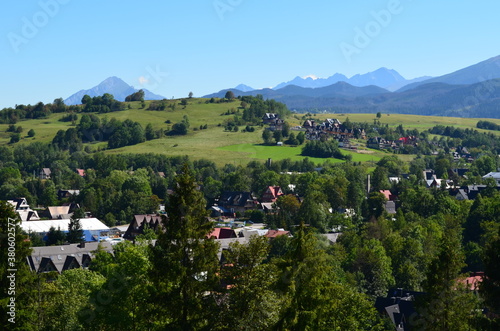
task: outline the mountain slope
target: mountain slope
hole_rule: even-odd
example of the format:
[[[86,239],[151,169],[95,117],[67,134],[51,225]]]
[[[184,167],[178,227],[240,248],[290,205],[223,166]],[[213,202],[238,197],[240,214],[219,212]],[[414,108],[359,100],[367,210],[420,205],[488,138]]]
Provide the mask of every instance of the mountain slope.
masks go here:
[[[85,90],[81,90],[72,95],[65,100],[64,101],[66,105],[72,105],[81,104],[81,101],[84,95],[88,95],[92,97],[102,95],[106,93],[112,94],[116,100],[124,101],[127,96],[137,91],[139,91],[126,83],[121,79],[117,77],[109,77],[96,86],[90,89]],[[142,90],[145,92],[145,100],[160,100],[165,98],[155,94],[145,89]]]
[[[476,64],[443,76],[436,77],[416,83],[410,84],[403,87],[400,91],[405,91],[424,84],[435,83],[437,82],[458,85],[463,84],[472,84],[494,79],[500,78],[500,56],[497,56]]]
[[[387,93],[388,91],[377,86],[371,86],[359,87],[353,86],[344,82],[338,82],[329,86],[318,88],[308,88],[292,85],[288,85],[280,89],[264,89],[245,92],[236,89],[227,89],[205,96],[207,98],[216,97],[220,98],[224,97],[226,92],[230,90],[236,95],[255,95],[259,94],[268,99],[276,99],[278,102],[287,97],[307,97],[311,98],[324,97],[354,98],[369,95]]]
[[[275,90],[282,88],[289,85],[294,85],[307,88],[318,88],[332,85],[338,82],[345,82],[351,85],[360,87],[373,85],[387,89],[393,86],[399,88],[416,81],[414,80],[407,80],[396,71],[382,67],[372,72],[364,74],[358,74],[348,78],[344,75],[337,73],[327,78],[300,77],[298,76],[290,81],[281,83],[274,87]],[[417,78],[417,81],[423,80],[424,78],[421,79]],[[426,80],[431,77],[425,77]]]

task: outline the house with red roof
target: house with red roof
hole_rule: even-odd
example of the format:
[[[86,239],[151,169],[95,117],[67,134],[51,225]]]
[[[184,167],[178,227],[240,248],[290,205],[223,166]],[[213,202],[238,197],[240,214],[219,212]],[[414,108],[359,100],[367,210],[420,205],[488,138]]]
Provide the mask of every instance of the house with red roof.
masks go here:
[[[273,239],[281,235],[285,235],[290,237],[291,236],[290,231],[278,230],[269,230],[265,235],[265,237],[272,239]]]
[[[274,202],[279,198],[277,197],[281,196],[285,194],[283,193],[280,186],[268,186],[262,197],[262,202]]]
[[[214,228],[212,232],[206,236],[209,238],[220,239],[224,239],[237,238],[237,236],[234,230],[228,227],[224,227],[220,228]]]

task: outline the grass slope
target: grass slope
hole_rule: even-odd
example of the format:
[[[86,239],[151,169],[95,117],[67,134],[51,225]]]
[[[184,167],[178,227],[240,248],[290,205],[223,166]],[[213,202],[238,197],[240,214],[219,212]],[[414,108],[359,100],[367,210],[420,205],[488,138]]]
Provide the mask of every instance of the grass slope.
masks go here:
[[[184,115],[188,115],[191,126],[190,132],[187,136],[168,137],[118,149],[105,151],[108,153],[159,153],[175,156],[186,155],[193,159],[209,159],[220,165],[230,163],[243,165],[252,160],[263,160],[270,158],[277,160],[287,158],[298,160],[303,158],[300,154],[300,147],[278,146],[263,146],[261,137],[262,129],[258,129],[254,132],[225,132],[222,126],[217,126],[233,116],[220,116],[231,108],[235,109],[240,105],[237,100],[230,103],[205,103],[206,99],[188,99],[188,105],[184,108],[178,104],[175,111],[169,109],[165,111],[149,111],[145,109],[140,109],[140,102],[130,102],[131,108],[123,111],[96,115],[102,118],[116,118],[120,120],[128,119],[139,122],[144,127],[150,122],[155,129],[165,129],[182,119]],[[421,131],[436,125],[451,125],[466,128],[475,128],[478,119],[464,118],[436,117],[392,114],[383,114],[379,122],[393,126],[401,124],[406,128],[416,128]],[[15,125],[24,127],[20,144],[37,141],[50,142],[59,129],[65,130],[71,127],[71,123],[58,121],[65,114],[53,114],[46,119],[20,121]],[[347,117],[353,122],[366,122],[371,123],[375,118],[374,114],[314,114],[313,118],[320,120],[328,118],[337,118],[344,122]],[[361,153],[350,151],[342,151],[353,156],[353,161],[360,162],[376,162],[387,153],[367,149]],[[8,124],[0,124],[0,145],[8,145],[10,134],[6,132]],[[296,114],[289,118],[291,125],[302,125],[302,114]],[[36,133],[35,138],[28,138],[27,133],[30,129],[34,129]],[[196,131],[191,130],[207,123],[208,129]],[[314,162],[319,163],[325,160],[310,158]],[[401,156],[404,160],[409,160],[413,156]],[[489,120],[500,125],[500,120],[493,119]],[[94,146],[105,146],[105,143],[99,143]],[[330,162],[341,162],[332,158]],[[171,124],[165,124],[167,120],[171,120]],[[150,104],[146,101],[146,108]],[[499,134],[500,132],[488,131]]]

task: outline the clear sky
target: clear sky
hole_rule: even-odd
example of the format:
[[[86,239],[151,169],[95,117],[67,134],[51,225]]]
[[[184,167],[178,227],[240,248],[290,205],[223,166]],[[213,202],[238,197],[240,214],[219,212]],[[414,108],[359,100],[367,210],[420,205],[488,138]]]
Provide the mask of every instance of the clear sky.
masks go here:
[[[6,0],[0,13],[0,108],[43,101],[50,102],[59,97],[66,98],[81,89],[91,88],[110,76],[117,76],[137,88],[145,88],[169,98],[186,97],[191,90],[197,97],[242,83],[257,88],[270,87],[298,76],[314,75],[327,78],[337,72],[350,76],[384,67],[396,70],[408,79],[426,75],[437,76],[451,72],[500,54],[499,25],[500,2],[496,0],[471,1],[389,0],[354,1],[324,0],[160,0],[156,1],[104,0],[22,0]]]

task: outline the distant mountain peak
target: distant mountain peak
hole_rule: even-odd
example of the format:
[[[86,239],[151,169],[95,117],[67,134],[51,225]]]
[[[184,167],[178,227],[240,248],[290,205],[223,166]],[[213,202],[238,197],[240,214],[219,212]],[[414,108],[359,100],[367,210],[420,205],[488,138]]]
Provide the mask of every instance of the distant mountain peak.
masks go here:
[[[246,92],[254,90],[255,89],[247,85],[243,84],[240,84],[233,89],[241,91],[244,92]]]
[[[309,75],[301,77],[303,79],[309,79],[316,80],[321,78],[315,75],[311,74],[312,75]]]
[[[112,94],[116,100],[124,101],[127,96],[138,91],[139,90],[128,84],[120,78],[115,76],[112,76],[107,78],[97,85],[89,89],[79,91],[75,93],[69,97],[64,101],[66,105],[74,105],[81,104],[81,101],[84,95],[88,95],[92,97],[102,95],[106,93]],[[165,99],[165,97],[157,95],[151,92],[146,89],[142,89],[145,93],[145,100],[158,100]]]

